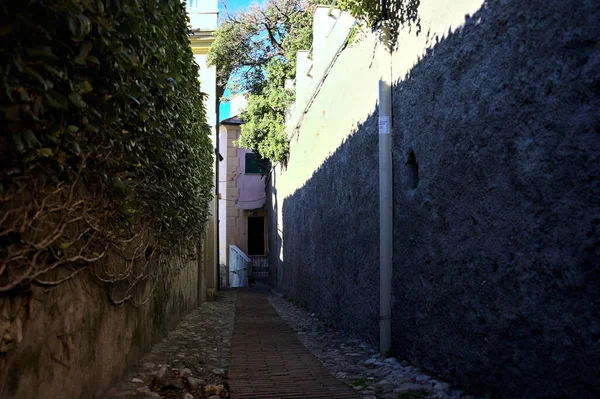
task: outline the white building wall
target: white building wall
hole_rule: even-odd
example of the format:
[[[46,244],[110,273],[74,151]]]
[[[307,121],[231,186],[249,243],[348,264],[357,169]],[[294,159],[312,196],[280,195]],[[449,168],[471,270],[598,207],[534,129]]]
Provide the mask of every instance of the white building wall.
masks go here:
[[[216,109],[217,105],[216,68],[207,66],[207,54],[195,54],[194,58],[199,67],[199,79],[201,83],[201,90],[208,95],[205,100],[206,116],[207,121],[211,128],[211,139],[215,147],[217,138],[215,127],[217,123]],[[217,29],[218,23],[218,0],[185,0],[192,30],[213,31]],[[226,234],[224,222],[225,218],[226,201],[223,199],[219,201],[219,239],[220,243],[219,252],[221,263],[224,263],[226,256]],[[225,199],[226,153],[226,137],[224,142],[220,140],[220,152],[225,159],[219,165],[220,182],[218,183],[219,191]]]
[[[205,102],[207,121],[212,128],[216,125],[216,67],[208,67],[206,64],[206,55],[201,54],[199,55],[194,55],[195,60],[200,68],[200,74],[199,78],[201,82],[201,90],[208,95]]]
[[[290,117],[286,119],[286,128],[291,136],[304,115],[306,106],[312,96],[318,89],[322,79],[326,76],[328,68],[336,56],[340,47],[344,45],[354,26],[356,20],[348,13],[334,9],[330,10],[330,6],[318,6],[313,17],[313,32],[312,55],[300,50],[297,55],[296,96],[296,101],[290,113]],[[348,78],[346,84],[352,84],[352,79]]]
[[[190,19],[192,30],[212,31],[216,29],[218,24],[218,0],[186,0],[186,6]],[[200,68],[200,78],[202,91],[208,94],[205,104],[207,113],[207,120],[211,127],[216,125],[216,67],[206,67],[207,58],[206,54],[196,54],[194,57]],[[213,144],[215,141],[215,133],[213,128],[212,133]]]
[[[220,152],[224,159],[219,163],[219,191],[221,198],[219,201],[219,218],[220,222],[219,231],[219,242],[220,264],[226,264],[227,254],[228,249],[227,248],[226,216],[227,204],[227,157],[228,152],[227,149],[227,129],[221,125],[219,133],[219,142]]]
[[[232,117],[240,114],[245,108],[247,104],[247,102],[246,93],[241,93],[231,97],[230,102],[230,116]]]

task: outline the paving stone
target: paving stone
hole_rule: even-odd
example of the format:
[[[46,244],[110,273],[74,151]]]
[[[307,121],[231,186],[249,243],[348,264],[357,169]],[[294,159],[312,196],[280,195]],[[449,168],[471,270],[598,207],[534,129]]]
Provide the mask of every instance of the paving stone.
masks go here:
[[[441,390],[446,391],[450,388],[450,384],[443,382],[436,382],[433,387],[436,390]]]
[[[203,388],[204,393],[209,395],[210,396],[220,396],[225,394],[226,392],[224,385],[220,384],[210,384],[212,385],[208,385]]]
[[[182,390],[184,389],[184,385],[182,381],[178,379],[172,379],[174,380],[170,380],[160,389],[163,390]]]
[[[356,397],[351,389],[331,375],[328,371],[298,339],[298,331],[289,327],[267,300],[269,292],[252,289],[238,290],[234,332],[232,340],[232,355],[228,376],[231,399],[272,398],[337,398],[341,399]],[[308,334],[314,334],[314,329],[304,331]]]
[[[153,384],[158,388],[161,388],[167,384],[168,382],[169,375],[171,370],[169,366],[167,365],[162,365],[156,373],[155,375]]]
[[[231,341],[235,311],[236,291],[221,291],[219,300],[204,303],[184,317],[164,339],[156,344],[132,369],[130,375],[112,389],[105,395],[105,399],[130,396],[137,399],[159,397],[171,399],[180,398],[206,398],[198,391],[205,384],[220,385],[223,398],[228,394],[224,387],[226,371],[229,364]],[[152,391],[149,386],[138,388],[133,392],[129,387],[133,379],[144,381],[156,381],[157,377],[163,390]],[[223,370],[223,374],[217,375],[212,373],[213,369]],[[191,385],[189,378],[193,378]]]
[[[401,384],[394,389],[395,394],[396,393],[405,393],[412,392],[427,391],[428,387],[425,385],[414,383],[404,383],[406,384]]]
[[[295,332],[302,331],[302,334],[296,334],[302,343],[316,356],[330,372],[334,376],[344,383],[351,385],[358,380],[369,381],[369,385],[385,378],[384,386],[385,390],[381,389],[381,385],[362,387],[363,399],[381,399],[387,396],[396,398],[401,393],[420,392],[426,398],[433,399],[435,394],[450,395],[458,391],[457,399],[467,399],[465,394],[452,388],[448,383],[436,380],[407,361],[391,357],[381,358],[377,350],[364,341],[356,337],[352,337],[328,325],[326,321],[315,317],[311,317],[311,313],[298,307],[278,294],[273,293],[268,299],[279,314]],[[414,383],[417,377],[425,383],[421,384]],[[441,388],[433,391],[433,385]],[[469,399],[481,399],[473,397]]]
[[[160,342],[134,366],[129,376],[107,393],[105,398],[126,398],[137,399],[162,397],[166,399],[232,399],[280,397],[302,399],[306,397],[349,398],[356,394],[364,399],[381,399],[396,398],[399,394],[420,392],[427,399],[481,399],[452,388],[451,384],[432,377],[407,361],[380,357],[378,351],[363,340],[348,335],[333,328],[323,320],[277,295],[269,295],[270,308],[265,300],[269,292],[252,290],[224,291],[218,301],[205,303],[186,317]],[[263,373],[259,378],[249,379],[242,390],[227,392],[226,383],[235,385],[230,363],[230,356],[241,356],[244,370]],[[242,333],[240,337],[246,346],[265,349],[262,360],[254,354],[231,345],[237,308]],[[287,366],[275,357],[270,357],[269,353],[283,358],[278,351],[269,352],[274,347],[281,349],[290,346],[290,340],[295,341],[293,353],[286,358]],[[154,391],[148,386],[139,386],[144,382],[154,381],[157,377],[167,389]],[[321,381],[335,382],[339,389],[331,394]],[[253,390],[264,390],[269,387],[276,387],[272,395],[256,395]],[[307,368],[313,372],[310,377],[300,378],[295,374]],[[271,329],[267,335],[257,333],[263,328]],[[238,294],[247,299],[243,304],[239,299]],[[253,324],[254,332],[246,329]],[[307,391],[319,393],[307,395]],[[357,384],[357,391],[351,388]],[[287,367],[287,373],[281,371]]]
[[[200,379],[189,376],[186,379],[189,389],[192,392],[196,391],[203,386],[206,385],[205,381]]]
[[[184,368],[179,372],[179,376],[181,377],[185,377],[190,376],[192,375],[192,371],[188,368]]]

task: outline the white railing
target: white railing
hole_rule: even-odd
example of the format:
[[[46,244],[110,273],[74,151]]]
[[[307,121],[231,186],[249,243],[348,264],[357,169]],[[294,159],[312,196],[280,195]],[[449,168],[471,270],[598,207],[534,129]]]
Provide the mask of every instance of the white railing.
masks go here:
[[[235,245],[229,245],[229,278],[231,287],[248,287],[248,272],[250,260],[246,254],[240,249]]]
[[[251,264],[251,277],[258,278],[264,278],[268,277],[269,271],[268,255],[248,255],[251,261],[250,266]]]

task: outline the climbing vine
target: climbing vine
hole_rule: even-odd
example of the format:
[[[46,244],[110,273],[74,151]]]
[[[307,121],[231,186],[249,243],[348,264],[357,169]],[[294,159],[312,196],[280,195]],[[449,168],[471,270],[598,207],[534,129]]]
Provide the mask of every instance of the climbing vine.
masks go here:
[[[195,248],[201,237],[207,216],[207,203],[211,198],[213,154],[198,75],[189,43],[189,28],[184,3],[178,0],[49,0],[3,2],[0,6],[0,122],[2,128],[0,170],[0,294],[25,289],[32,283],[44,286],[57,285],[85,270],[92,270],[100,280],[122,288],[118,298],[110,297],[117,304],[132,301],[139,304],[148,299],[161,276],[155,265],[161,265],[160,254],[183,255],[184,248]],[[120,258],[120,262],[111,262],[113,255]],[[133,288],[142,285],[141,294]]]
[[[393,47],[397,45],[396,40],[401,27],[406,26],[410,28],[415,27],[417,32],[420,32],[420,20],[418,10],[421,0],[388,0],[384,2],[380,0],[337,0],[336,5],[342,10],[347,11],[357,19],[362,27],[374,28],[378,22],[385,20],[389,25],[391,33],[391,39]],[[385,9],[381,6],[385,3]]]

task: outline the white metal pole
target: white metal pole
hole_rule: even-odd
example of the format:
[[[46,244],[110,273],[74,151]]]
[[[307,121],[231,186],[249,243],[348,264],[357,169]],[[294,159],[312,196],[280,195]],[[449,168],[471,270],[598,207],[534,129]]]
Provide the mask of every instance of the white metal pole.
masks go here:
[[[392,163],[392,135],[391,66],[390,37],[389,26],[385,20],[381,32],[383,50],[380,53],[380,64],[381,78],[379,82],[379,180],[380,194],[379,199],[380,221],[380,355],[388,356],[391,349],[391,289],[393,244]]]

